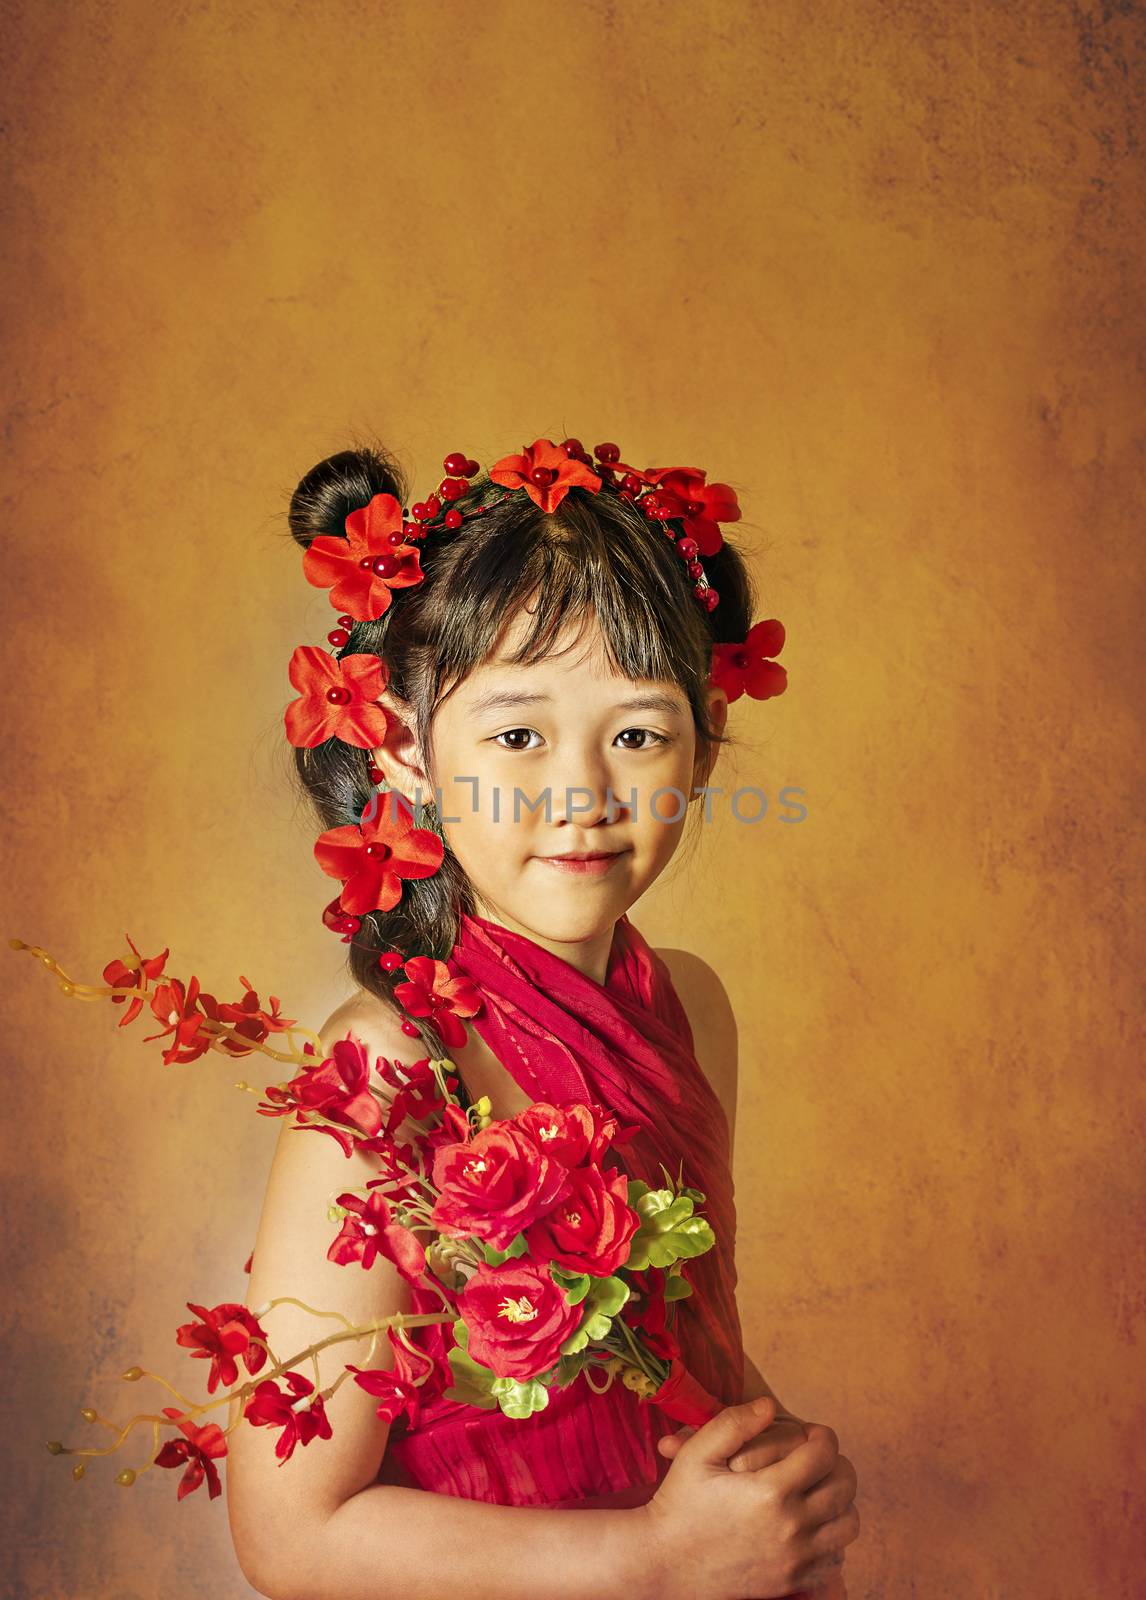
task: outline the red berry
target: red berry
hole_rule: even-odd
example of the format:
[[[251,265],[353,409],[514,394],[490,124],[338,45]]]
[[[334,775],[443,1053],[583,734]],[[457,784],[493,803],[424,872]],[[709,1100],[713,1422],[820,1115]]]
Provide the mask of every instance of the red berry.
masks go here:
[[[464,519],[461,512],[454,508],[452,508],[446,512],[444,520],[446,526],[452,530],[461,525]]]
[[[384,553],[375,556],[370,564],[375,574],[384,578],[391,576],[399,570],[400,562],[394,555]]]
[[[463,452],[453,452],[444,459],[443,466],[446,474],[465,476],[465,470],[468,464],[468,459]]]
[[[425,504],[425,508],[428,519],[437,515],[441,509],[441,503],[437,495],[432,495]]]
[[[349,642],[349,633],[343,628],[337,628],[329,632],[327,636],[329,643],[337,648],[340,648]]]
[[[415,1024],[407,1020],[402,1022],[401,1027],[401,1031],[408,1036],[413,1037],[418,1037],[419,1031]]]
[[[531,471],[529,475],[532,482],[540,487],[548,487],[557,476],[556,470],[541,466],[536,466]]]
[[[467,461],[462,473],[467,479],[473,477],[480,469],[479,463],[471,458]]]
[[[417,502],[411,508],[411,516],[415,521],[420,522],[424,521],[429,517],[430,513],[427,506],[424,502]]]
[[[598,461],[608,464],[617,462],[620,457],[620,451],[618,445],[614,443],[604,443],[596,446],[593,452]]]
[[[355,620],[349,614],[341,615],[336,620],[341,628],[348,629],[352,628]]]
[[[325,698],[332,704],[349,704],[352,698],[351,691],[345,687],[334,686],[327,690]]]
[[[384,953],[378,957],[378,964],[380,968],[388,972],[392,972],[402,967],[404,963],[401,953],[394,951]]]
[[[690,576],[694,579],[698,579],[704,576],[704,570],[702,564],[699,560],[690,560],[687,564],[687,570]]]
[[[676,540],[676,548],[684,559],[690,559],[696,556],[699,546],[695,540],[687,536],[683,536]]]

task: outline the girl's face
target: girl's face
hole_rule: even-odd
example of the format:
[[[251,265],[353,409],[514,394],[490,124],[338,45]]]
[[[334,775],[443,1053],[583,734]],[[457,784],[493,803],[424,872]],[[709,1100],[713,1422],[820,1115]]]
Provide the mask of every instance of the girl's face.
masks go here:
[[[436,802],[442,827],[474,890],[477,913],[531,938],[602,981],[615,923],[662,873],[677,847],[690,805],[708,774],[696,769],[697,741],[689,701],[678,684],[631,680],[611,670],[595,618],[578,635],[567,632],[554,644],[559,653],[533,665],[512,665],[508,660],[528,620],[522,613],[504,633],[495,655],[448,695],[435,714],[432,731],[433,790],[423,777],[421,799]],[[602,867],[573,871],[553,864],[552,858],[587,852],[612,852]],[[710,703],[717,728],[722,729],[728,703],[723,690],[711,690]],[[401,784],[392,753],[383,748],[378,761],[392,781]]]

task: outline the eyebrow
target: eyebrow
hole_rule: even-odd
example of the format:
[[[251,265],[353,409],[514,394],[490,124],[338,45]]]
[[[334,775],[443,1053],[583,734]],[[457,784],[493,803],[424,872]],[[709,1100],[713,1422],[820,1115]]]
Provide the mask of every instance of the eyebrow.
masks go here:
[[[478,697],[470,707],[471,714],[479,715],[494,710],[508,710],[531,706],[552,704],[552,699],[549,695],[491,691]],[[610,711],[627,711],[646,710],[659,711],[671,716],[684,716],[685,712],[675,699],[664,693],[650,692],[613,704]]]

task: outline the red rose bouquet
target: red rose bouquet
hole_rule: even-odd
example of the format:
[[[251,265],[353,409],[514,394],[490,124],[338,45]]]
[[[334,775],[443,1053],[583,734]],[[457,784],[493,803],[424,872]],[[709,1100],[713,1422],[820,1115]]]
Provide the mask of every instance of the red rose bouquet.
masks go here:
[[[140,1422],[153,1428],[153,1456],[145,1468],[121,1470],[115,1481],[129,1485],[151,1465],[181,1469],[179,1500],[206,1481],[211,1499],[222,1493],[216,1463],[227,1454],[227,1430],[201,1417],[237,1398],[242,1404],[235,1423],[278,1429],[274,1453],[285,1463],[296,1446],[332,1436],[324,1402],[349,1375],[378,1402],[378,1417],[417,1420],[420,1396],[438,1396],[523,1418],[546,1407],[550,1390],[583,1379],[600,1392],[617,1378],[679,1421],[700,1425],[722,1406],[687,1373],[673,1328],[674,1302],[693,1292],[684,1265],[716,1242],[710,1226],[695,1209],[706,1197],[660,1167],[666,1184],[657,1189],[611,1165],[612,1150],[637,1132],[597,1103],[536,1104],[508,1119],[492,1122],[487,1098],[463,1107],[452,1061],[425,1057],[408,1066],[379,1057],[372,1064],[363,1045],[348,1035],[325,1057],[318,1037],[282,1016],[275,996],[265,1008],[245,977],[241,999],[227,1003],[164,972],[168,951],[144,959],[135,947],[103,968],[104,985],[78,985],[43,951],[14,938],[58,977],[64,994],[122,1005],[121,1028],[148,1010],[163,1026],[145,1040],[169,1039],[162,1056],[167,1064],[191,1062],[216,1049],[232,1057],[259,1052],[302,1069],[288,1081],[266,1087],[257,1111],[334,1138],[349,1158],[355,1146],[377,1156],[379,1176],[338,1195],[329,1220],[339,1225],[327,1258],[354,1271],[387,1259],[412,1286],[436,1293],[440,1310],[379,1318],[331,1333],[287,1357],[275,1353],[266,1324],[278,1300],[252,1311],[239,1303],[187,1304],[196,1319],[177,1328],[176,1342],[208,1365],[208,1400],[197,1405],[160,1376],[134,1366],[122,1374],[129,1382],[152,1376],[181,1403],[118,1425],[87,1407],[81,1415],[116,1432],[107,1450],[49,1443],[51,1453],[95,1458],[115,1452]],[[302,1369],[321,1349],[370,1334],[367,1366],[347,1365],[330,1386],[320,1391]],[[434,1001],[460,1015],[472,1014],[480,997],[463,978],[434,984]],[[409,1339],[408,1328],[447,1323],[448,1371]],[[383,1335],[395,1353],[390,1369],[368,1365]]]

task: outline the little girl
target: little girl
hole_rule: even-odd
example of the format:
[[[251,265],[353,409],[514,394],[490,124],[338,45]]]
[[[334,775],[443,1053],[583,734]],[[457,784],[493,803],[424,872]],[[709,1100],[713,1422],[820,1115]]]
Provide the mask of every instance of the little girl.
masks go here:
[[[344,1382],[326,1403],[332,1436],[280,1463],[262,1429],[232,1432],[226,1492],[236,1552],[249,1581],[273,1600],[412,1600],[610,1596],[739,1600],[810,1590],[841,1597],[843,1549],[857,1537],[856,1474],[831,1429],[785,1413],[743,1350],[735,1292],[732,1138],[736,1093],[735,1026],[719,979],[699,958],[650,948],[627,913],[667,867],[705,794],[732,698],[781,692],[779,623],[751,624],[753,593],[746,567],[717,525],[740,516],[733,492],[692,468],[634,470],[620,462],[616,445],[538,441],[488,469],[455,452],[436,495],[411,507],[398,464],[374,449],[345,452],[318,463],[294,492],[289,518],[309,582],[332,591],[334,655],[300,646],[290,666],[300,697],[286,714],[300,777],[325,830],[314,853],[343,888],[324,918],[347,941],[356,990],[321,1030],[324,1050],[349,1036],[376,1059],[450,1058],[468,1105],[486,1097],[492,1118],[510,1117],[535,1102],[596,1101],[637,1132],[612,1152],[621,1168],[660,1187],[660,1164],[701,1190],[717,1246],[688,1263],[693,1294],[673,1303],[686,1366],[726,1408],[698,1429],[682,1429],[620,1382],[599,1393],[582,1376],[525,1420],[451,1400],[429,1384],[414,1417],[383,1422],[364,1387]],[[252,1259],[248,1306],[287,1296],[354,1321],[436,1308],[380,1255],[368,1273],[329,1262],[331,1200],[378,1175],[377,1159],[282,1126]],[[481,993],[477,1014],[458,1016],[446,985],[412,1002],[402,965],[418,955],[439,961]],[[301,1349],[316,1336],[308,1314],[280,1304],[273,1313],[283,1345]],[[368,1355],[366,1338],[317,1357],[316,1388]],[[447,1324],[411,1327],[409,1340],[447,1366]],[[386,1340],[371,1365],[394,1365]]]

